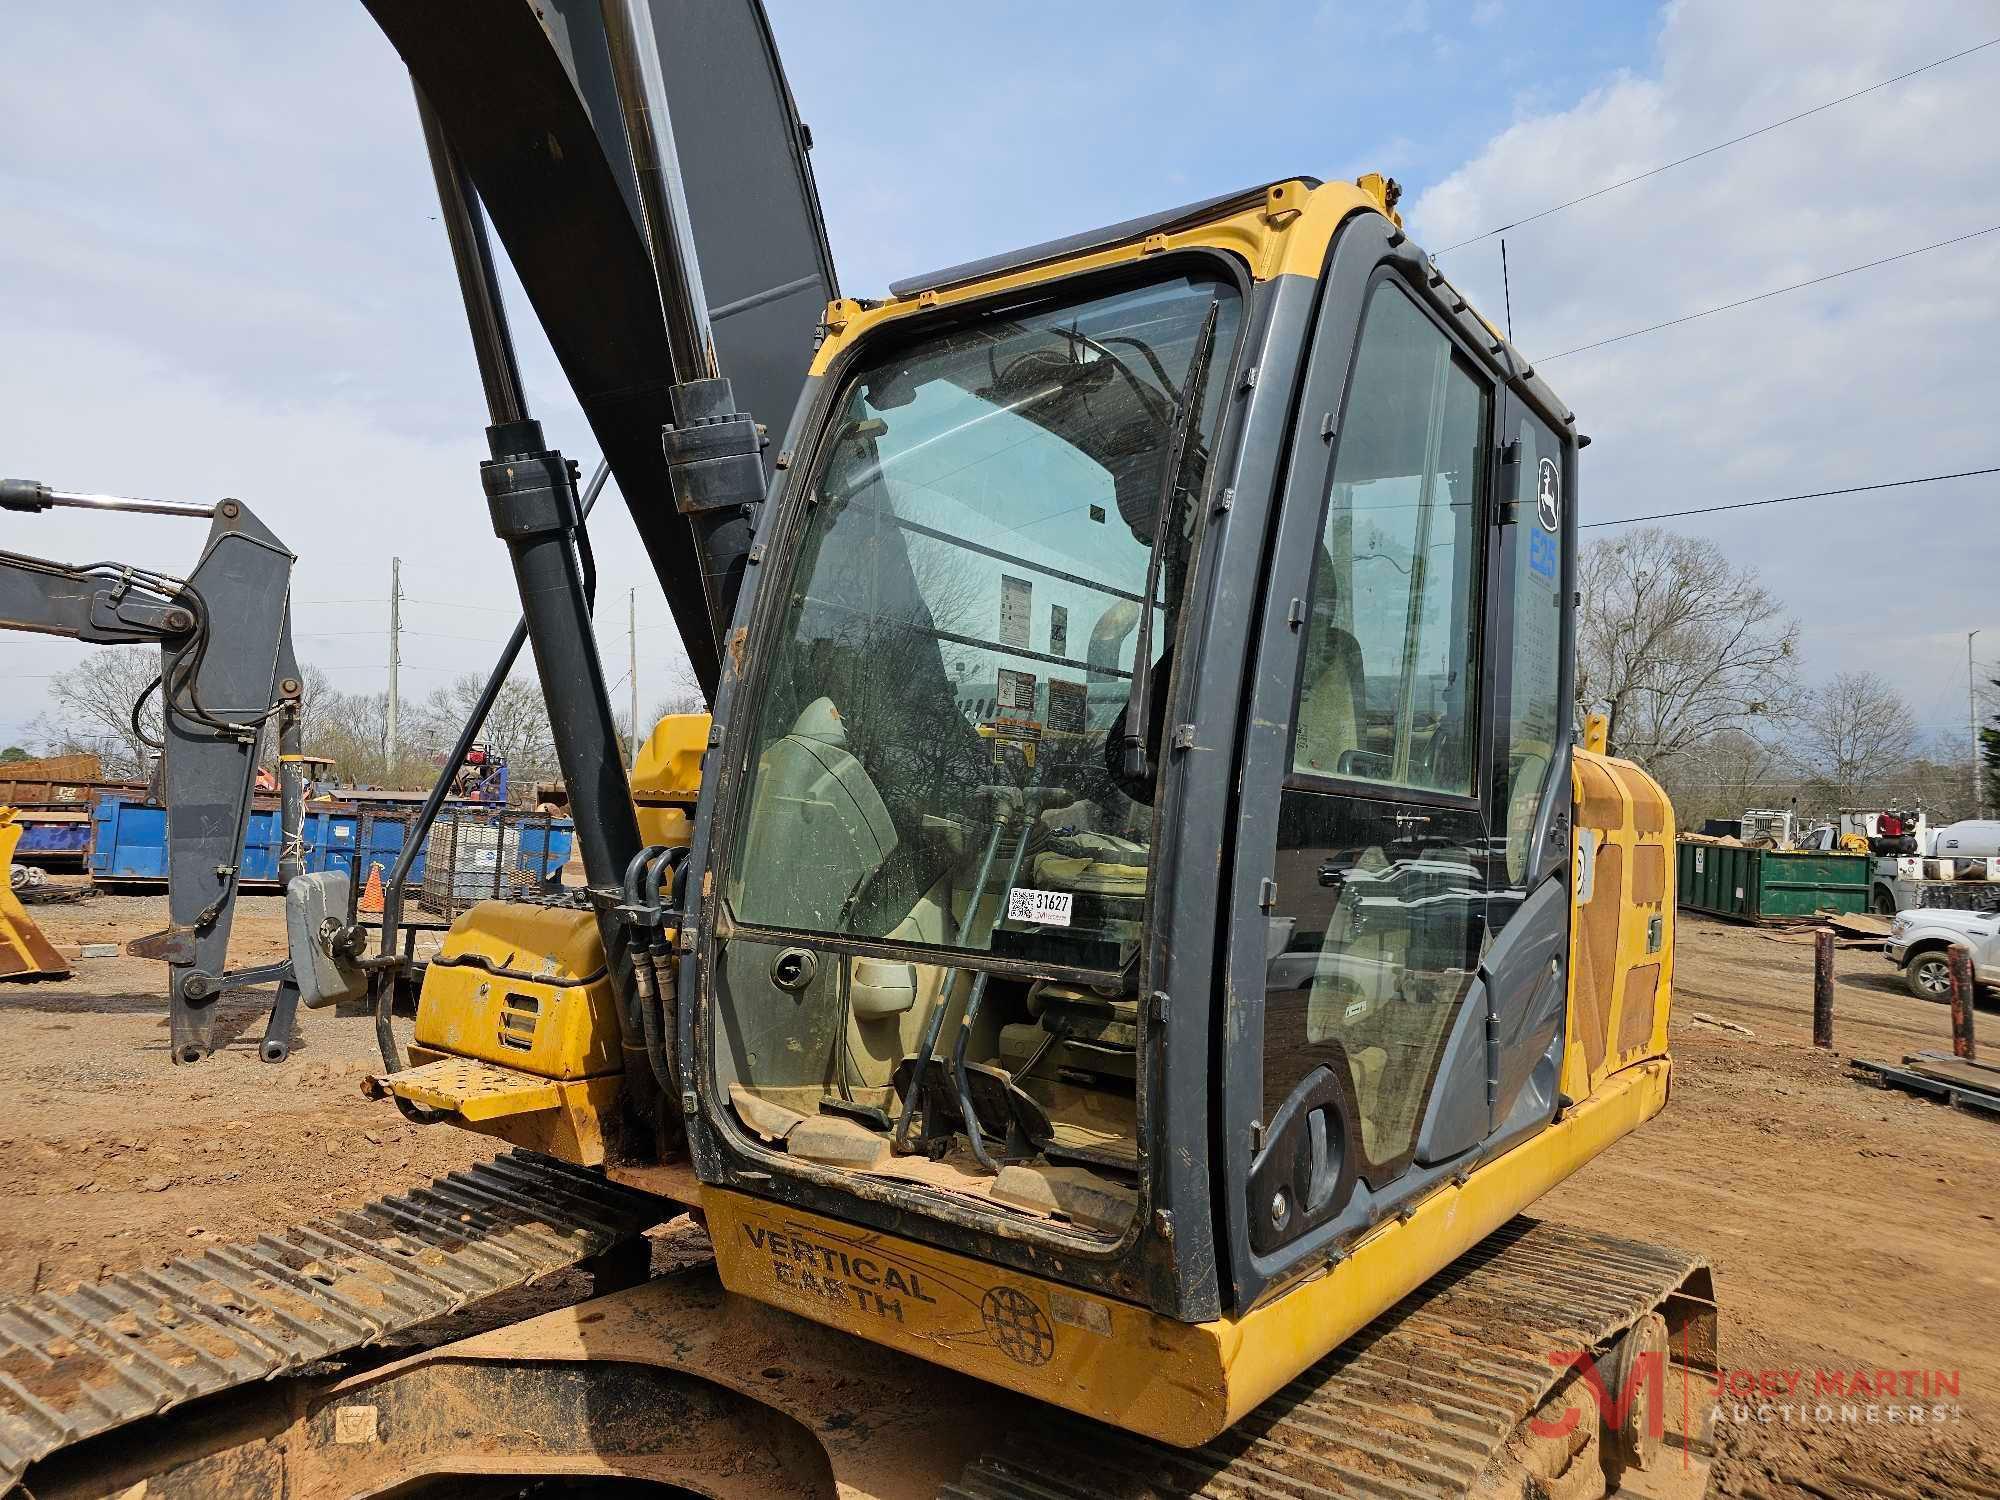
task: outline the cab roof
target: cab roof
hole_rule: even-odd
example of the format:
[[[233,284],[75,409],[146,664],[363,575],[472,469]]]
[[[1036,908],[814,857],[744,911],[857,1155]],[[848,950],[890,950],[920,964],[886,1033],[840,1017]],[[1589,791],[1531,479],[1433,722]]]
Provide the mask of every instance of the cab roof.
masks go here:
[[[1279,179],[1161,211],[892,282],[889,288],[890,296],[901,299],[948,287],[985,280],[1010,273],[1207,222],[1262,204],[1272,186],[1295,180],[1311,190],[1322,185],[1318,178],[1302,176]]]
[[[869,330],[888,322],[1036,284],[1058,274],[1130,262],[1156,250],[1202,247],[1236,252],[1249,263],[1254,280],[1282,274],[1321,275],[1328,247],[1343,221],[1356,212],[1382,214],[1395,228],[1397,253],[1420,270],[1441,297],[1461,335],[1481,350],[1499,376],[1557,426],[1574,429],[1575,414],[1499,329],[1482,317],[1431,258],[1407,240],[1394,207],[1397,189],[1388,179],[1370,173],[1354,182],[1326,182],[1310,177],[1285,178],[897,281],[885,300],[839,298],[828,305],[811,373],[825,375],[841,352]]]

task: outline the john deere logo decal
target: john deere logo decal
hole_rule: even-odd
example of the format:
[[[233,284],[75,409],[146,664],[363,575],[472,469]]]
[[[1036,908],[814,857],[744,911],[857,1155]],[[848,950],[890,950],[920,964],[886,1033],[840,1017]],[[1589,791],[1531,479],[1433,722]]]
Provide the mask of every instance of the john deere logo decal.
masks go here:
[[[1559,488],[1559,471],[1555,461],[1546,457],[1540,460],[1537,502],[1539,522],[1543,529],[1551,533],[1558,532],[1560,515]]]

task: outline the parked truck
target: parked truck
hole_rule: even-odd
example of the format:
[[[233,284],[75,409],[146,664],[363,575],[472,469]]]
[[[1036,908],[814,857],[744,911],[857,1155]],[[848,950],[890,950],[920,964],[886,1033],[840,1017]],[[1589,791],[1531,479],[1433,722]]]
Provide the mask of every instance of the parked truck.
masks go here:
[[[1819,825],[1803,838],[1802,847],[1832,850],[1865,846],[1872,859],[1869,908],[1882,916],[1919,908],[2000,913],[2000,820],[1965,820],[1933,829],[1924,810],[1841,809],[1838,822]]]
[[[1919,999],[1942,1001],[1950,997],[1948,953],[1952,946],[1965,946],[1971,953],[1975,985],[1988,989],[2000,987],[2000,916],[1983,912],[1932,909],[1902,911],[1896,915],[1884,955],[1903,972],[1908,989]]]

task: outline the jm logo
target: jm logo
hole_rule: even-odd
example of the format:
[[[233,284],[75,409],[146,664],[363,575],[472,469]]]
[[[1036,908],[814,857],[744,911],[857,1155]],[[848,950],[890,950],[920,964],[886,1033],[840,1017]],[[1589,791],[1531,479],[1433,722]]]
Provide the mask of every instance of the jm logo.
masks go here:
[[[1587,1350],[1550,1350],[1548,1361],[1558,1368],[1578,1368],[1580,1380],[1588,1387],[1604,1425],[1613,1432],[1622,1430],[1640,1393],[1650,1386],[1653,1398],[1643,1408],[1650,1437],[1657,1439],[1665,1433],[1662,1395],[1665,1355],[1657,1349],[1636,1354],[1622,1387],[1614,1394],[1608,1389],[1606,1379]],[[1546,1438],[1565,1438],[1572,1432],[1580,1417],[1578,1405],[1570,1404],[1557,1419],[1531,1418],[1527,1425],[1536,1436]]]

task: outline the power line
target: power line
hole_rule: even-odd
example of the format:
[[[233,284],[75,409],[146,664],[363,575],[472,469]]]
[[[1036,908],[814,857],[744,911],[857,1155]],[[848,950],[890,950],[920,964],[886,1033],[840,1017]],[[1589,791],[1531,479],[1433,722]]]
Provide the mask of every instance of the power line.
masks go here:
[[[1435,253],[1442,255],[1546,217],[1778,129],[2000,43],[2000,38],[1994,38],[1822,104],[1618,181],[1459,242]]]
[[[303,664],[324,671],[366,671],[387,673],[387,664],[347,663],[309,663]],[[445,673],[456,675],[476,675],[467,673],[462,668],[437,665],[406,663],[400,664],[403,670]]]
[[[402,631],[403,635],[432,639],[491,645],[501,645],[506,643],[498,638],[473,637],[429,631],[406,629]]]
[[[1542,357],[1537,363],[1543,363],[1707,317],[1791,292],[1817,285],[1865,270],[1885,265],[2000,231],[2000,225],[1994,225],[1893,255],[1854,266],[1679,317],[1605,338],[1552,355]]]
[[[1699,507],[1600,521],[1579,523],[1579,530],[1769,506],[1796,501],[1837,496],[1972,477],[2000,474],[2000,466],[1925,476],[1741,502]]]
[[[482,611],[516,615],[520,613],[518,606],[498,606],[469,603],[458,601],[444,601],[414,598],[406,595],[405,602],[446,608]]]

